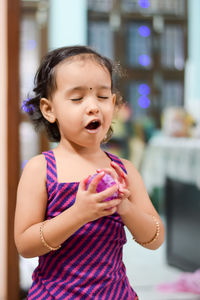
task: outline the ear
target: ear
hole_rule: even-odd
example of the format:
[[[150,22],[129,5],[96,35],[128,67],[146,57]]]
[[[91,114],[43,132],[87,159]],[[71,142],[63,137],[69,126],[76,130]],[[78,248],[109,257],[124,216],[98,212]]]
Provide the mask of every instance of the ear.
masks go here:
[[[56,118],[54,114],[53,106],[52,101],[46,98],[41,98],[40,103],[40,109],[42,113],[42,114],[46,120],[47,120],[51,123],[54,123],[56,120]]]
[[[112,98],[113,105],[115,105],[116,101],[116,94],[114,94],[113,93]]]

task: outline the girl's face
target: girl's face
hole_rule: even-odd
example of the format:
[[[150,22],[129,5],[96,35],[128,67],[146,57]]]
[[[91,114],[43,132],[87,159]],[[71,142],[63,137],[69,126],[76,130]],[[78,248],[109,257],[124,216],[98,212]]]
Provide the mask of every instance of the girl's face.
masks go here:
[[[76,57],[75,59],[66,61],[57,66],[55,72],[57,89],[53,94],[51,100],[43,99],[41,101],[41,109],[45,107],[47,108],[47,101],[49,106],[48,110],[50,117],[49,121],[52,122],[56,121],[58,125],[61,137],[61,141],[66,140],[71,143],[84,147],[100,145],[106,134],[111,124],[114,110],[115,100],[115,96],[111,91],[111,78],[108,70],[93,59],[87,58],[83,60]]]

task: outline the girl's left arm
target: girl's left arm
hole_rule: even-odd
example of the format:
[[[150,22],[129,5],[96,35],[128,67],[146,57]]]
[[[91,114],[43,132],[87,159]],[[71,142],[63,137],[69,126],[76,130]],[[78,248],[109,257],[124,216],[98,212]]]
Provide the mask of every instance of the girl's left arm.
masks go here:
[[[159,248],[164,241],[165,232],[163,223],[159,215],[155,209],[149,197],[147,192],[143,181],[141,176],[137,170],[131,162],[127,160],[122,159],[127,171],[127,175],[124,174],[118,165],[112,165],[115,169],[117,173],[123,175],[129,193],[123,193],[129,196],[124,196],[123,200],[118,207],[118,211],[124,223],[127,227],[136,241],[144,247],[153,250]]]

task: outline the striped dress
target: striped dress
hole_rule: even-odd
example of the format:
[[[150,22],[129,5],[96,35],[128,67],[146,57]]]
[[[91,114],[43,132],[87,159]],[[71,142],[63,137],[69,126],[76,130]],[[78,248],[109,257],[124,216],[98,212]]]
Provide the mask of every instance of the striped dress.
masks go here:
[[[124,225],[119,215],[116,213],[88,223],[83,226],[64,242],[59,250],[50,252],[44,255],[39,257],[39,263],[33,274],[33,282],[28,295],[28,300],[48,300],[52,299],[67,300],[78,300],[83,299],[90,300],[134,300],[138,299],[136,294],[130,285],[127,277],[125,267],[122,261],[122,250],[123,246],[126,242],[126,238],[124,229]],[[46,219],[50,219],[56,216],[74,204],[79,184],[79,182],[62,183],[58,183],[57,178],[56,163],[53,151],[44,152],[47,163],[47,186],[48,200],[46,214]],[[125,168],[120,159],[114,155],[106,152],[110,159],[119,164],[122,169],[126,172]]]

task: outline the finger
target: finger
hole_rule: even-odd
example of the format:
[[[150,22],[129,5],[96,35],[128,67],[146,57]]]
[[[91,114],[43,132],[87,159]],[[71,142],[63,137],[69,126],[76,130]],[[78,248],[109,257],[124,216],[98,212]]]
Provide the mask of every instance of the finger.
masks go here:
[[[126,173],[122,170],[120,166],[113,161],[112,160],[111,165],[115,170],[119,177],[122,181],[126,181],[125,182],[128,187],[128,177]]]
[[[104,216],[108,216],[114,214],[117,210],[117,206],[113,207],[109,209],[105,209],[103,215]]]
[[[115,171],[118,175],[120,177],[124,178],[124,173],[122,169],[121,170],[121,166],[120,168],[119,165],[113,161],[112,160],[111,165],[115,170]]]
[[[97,201],[100,202],[104,201],[106,198],[111,197],[114,193],[118,191],[118,186],[119,185],[115,184],[110,187],[101,192],[98,193],[97,197]]]
[[[112,179],[117,179],[117,175],[115,171],[113,169],[107,168],[103,168],[105,169],[98,169],[96,170],[98,174],[99,173],[103,171],[108,174],[112,176],[114,178]]]
[[[98,174],[92,179],[93,180],[89,183],[88,190],[88,191],[92,193],[96,193],[96,189],[98,185],[102,178],[105,174],[106,173],[102,172]]]
[[[81,181],[80,180],[79,189],[86,190],[87,188],[87,182],[91,175],[89,175],[89,176]]]
[[[80,181],[79,186],[79,188],[77,189],[82,190],[86,190],[86,187],[87,181],[89,177],[88,175],[88,177]]]
[[[104,202],[102,207],[103,207],[104,210],[111,210],[116,207],[121,203],[122,199],[118,198],[120,199],[109,200],[111,201]]]
[[[129,198],[131,194],[129,190],[127,189],[120,188],[119,190],[120,194],[120,197]]]

